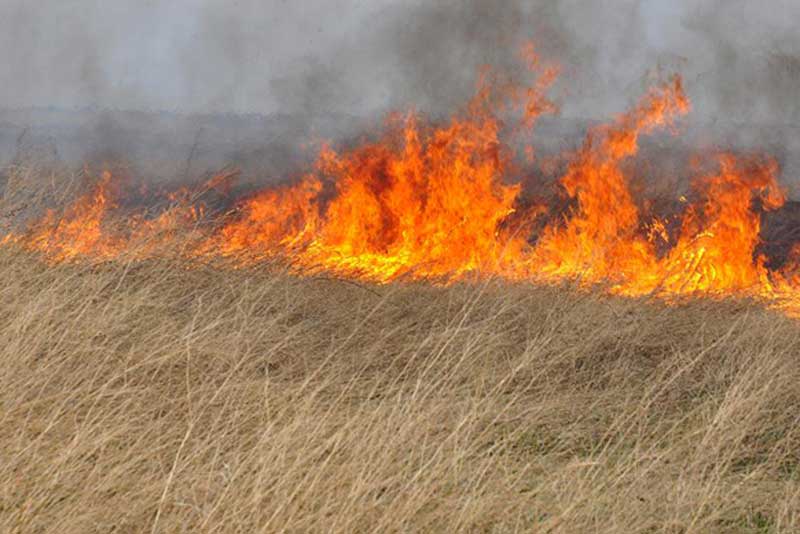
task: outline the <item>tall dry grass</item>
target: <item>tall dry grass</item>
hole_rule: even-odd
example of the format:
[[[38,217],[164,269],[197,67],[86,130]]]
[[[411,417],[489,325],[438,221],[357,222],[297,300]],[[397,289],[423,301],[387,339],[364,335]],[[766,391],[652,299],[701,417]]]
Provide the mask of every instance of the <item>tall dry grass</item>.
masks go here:
[[[490,283],[438,288],[423,284],[367,286],[321,277],[296,278],[274,269],[233,270],[210,267],[188,268],[178,260],[49,266],[31,254],[4,247],[0,257],[0,532],[478,532],[799,532],[800,521],[800,324],[748,302],[698,302],[678,307],[556,288]],[[23,207],[36,195],[11,194],[7,184],[6,205]],[[16,169],[6,183],[31,183]],[[60,201],[54,186],[39,197]]]
[[[274,272],[186,269],[174,262],[49,267],[28,254],[3,248],[0,257],[0,532],[459,532],[797,532],[800,528],[800,325],[749,303],[697,303],[677,308],[572,291],[493,283],[442,288],[418,285],[367,287],[324,278],[297,279]]]

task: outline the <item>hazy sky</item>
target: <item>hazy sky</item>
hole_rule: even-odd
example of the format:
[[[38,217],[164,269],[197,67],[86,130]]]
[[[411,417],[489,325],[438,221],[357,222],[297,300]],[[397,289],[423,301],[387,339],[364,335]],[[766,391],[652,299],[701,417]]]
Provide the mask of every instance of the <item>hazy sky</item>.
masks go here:
[[[550,0],[135,0],[0,0],[0,107],[45,106],[252,112],[339,112],[366,114],[391,106],[416,105],[424,109],[447,106],[469,92],[476,66],[513,56],[512,44],[529,37],[549,56],[564,65],[561,87],[565,114],[592,115],[619,109],[641,90],[648,73],[657,69],[682,71],[697,112],[781,120],[800,119],[800,62],[794,58],[800,54],[800,2],[794,0],[747,1],[743,0]]]

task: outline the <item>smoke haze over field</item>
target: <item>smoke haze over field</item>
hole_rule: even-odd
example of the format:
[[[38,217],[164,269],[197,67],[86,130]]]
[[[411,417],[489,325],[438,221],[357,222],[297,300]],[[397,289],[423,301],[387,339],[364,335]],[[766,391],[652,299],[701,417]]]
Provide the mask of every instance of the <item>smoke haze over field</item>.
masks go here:
[[[791,0],[772,0],[769,5],[741,0],[655,0],[545,1],[446,0],[441,2],[374,0],[231,1],[193,0],[5,0],[0,7],[0,107],[58,106],[205,112],[314,113],[338,112],[364,116],[392,107],[414,106],[427,111],[443,111],[471,92],[476,68],[483,63],[506,63],[520,40],[531,38],[545,56],[562,64],[564,73],[559,89],[565,116],[604,116],[625,106],[656,69],[682,72],[697,113],[710,118],[783,123],[800,119],[800,40],[795,30],[800,20],[800,4]]]

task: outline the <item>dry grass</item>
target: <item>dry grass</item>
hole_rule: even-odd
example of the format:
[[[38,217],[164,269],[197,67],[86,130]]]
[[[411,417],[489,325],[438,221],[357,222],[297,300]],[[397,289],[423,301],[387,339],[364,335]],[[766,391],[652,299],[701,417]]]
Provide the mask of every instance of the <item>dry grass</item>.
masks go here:
[[[327,279],[298,279],[274,273],[184,268],[176,262],[48,267],[34,257],[5,248],[0,259],[0,532],[457,532],[798,532],[800,527],[800,324],[748,303],[699,303],[677,308],[572,291],[496,284],[436,288],[420,284],[368,287]]]

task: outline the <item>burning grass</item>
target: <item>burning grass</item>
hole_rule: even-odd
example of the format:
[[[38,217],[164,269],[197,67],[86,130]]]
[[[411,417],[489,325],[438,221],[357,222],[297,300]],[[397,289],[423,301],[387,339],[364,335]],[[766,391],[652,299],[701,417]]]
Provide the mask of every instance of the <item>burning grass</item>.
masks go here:
[[[0,529],[4,532],[308,532],[312,531],[793,532],[800,529],[800,324],[748,301],[696,301],[678,306],[562,288],[545,288],[496,280],[439,287],[424,283],[376,285],[282,274],[279,268],[227,270],[204,266],[187,269],[183,259],[47,265],[28,252],[0,249],[0,386]]]
[[[323,147],[316,164],[301,179],[230,198],[231,173],[218,174],[201,187],[165,192],[130,191],[133,183],[111,168],[81,173],[88,185],[50,174],[41,193],[33,182],[44,177],[19,165],[9,172],[4,194],[0,273],[0,422],[0,530],[11,532],[333,531],[756,532],[800,530],[800,321],[784,316],[800,314],[800,250],[790,238],[780,243],[781,265],[763,255],[762,218],[785,204],[776,162],[767,155],[717,154],[696,167],[688,197],[670,217],[648,211],[659,199],[640,199],[635,161],[641,137],[672,126],[690,107],[678,76],[652,88],[629,111],[591,128],[553,181],[562,209],[527,200],[525,170],[540,163],[533,153],[513,144],[513,136],[556,107],[544,95],[557,73],[526,48],[525,59],[539,75],[526,87],[482,77],[475,99],[448,121],[431,125],[415,114],[392,118],[385,131],[347,150]],[[520,123],[511,128],[503,117],[520,110]],[[227,198],[217,210],[209,197]]]
[[[584,287],[603,286],[609,293],[633,297],[656,296],[668,302],[694,297],[751,297],[793,315],[800,315],[800,249],[782,252],[785,260],[780,268],[770,268],[761,248],[761,224],[764,213],[780,209],[786,201],[777,162],[767,154],[696,154],[689,198],[675,194],[666,203],[683,201],[682,210],[669,216],[648,210],[659,198],[637,198],[636,188],[649,179],[634,166],[642,137],[674,125],[691,107],[678,75],[650,88],[630,110],[589,129],[580,148],[564,155],[564,170],[552,180],[563,209],[525,199],[526,174],[540,168],[530,146],[520,147],[519,131],[532,129],[540,115],[556,108],[545,96],[558,70],[541,66],[530,48],[523,55],[537,74],[527,87],[485,74],[480,79],[474,99],[444,123],[430,124],[415,113],[389,119],[386,129],[344,151],[322,146],[316,163],[302,178],[229,199],[232,211],[207,217],[204,193],[229,189],[233,173],[218,174],[197,190],[186,187],[161,195],[170,202],[158,209],[148,202],[130,205],[142,195],[108,169],[102,170],[92,185],[70,204],[55,207],[29,224],[7,230],[0,244],[39,252],[51,263],[103,261],[124,258],[148,259],[180,251],[185,260],[200,263],[223,260],[238,268],[286,259],[300,273],[326,273],[351,279],[385,283],[406,279],[435,280],[444,284],[494,278],[551,285],[579,281]],[[529,157],[524,167],[516,156],[522,147]]]

